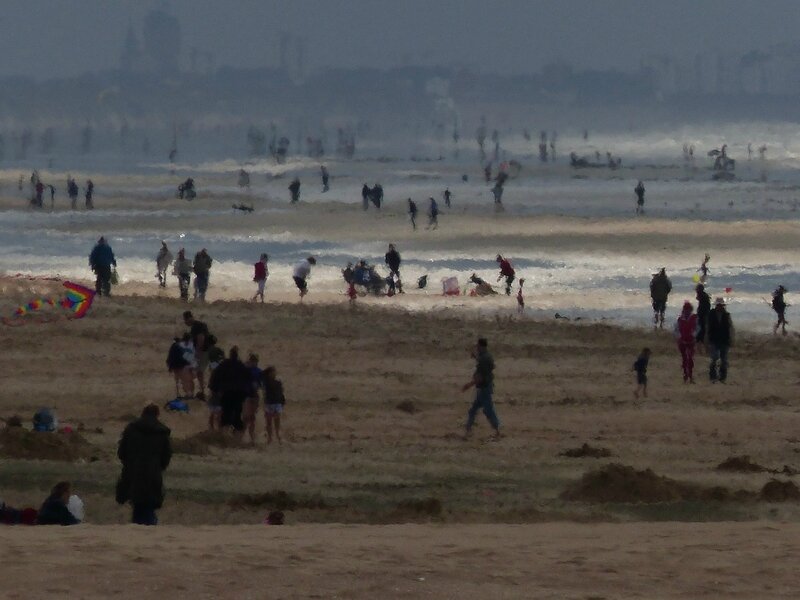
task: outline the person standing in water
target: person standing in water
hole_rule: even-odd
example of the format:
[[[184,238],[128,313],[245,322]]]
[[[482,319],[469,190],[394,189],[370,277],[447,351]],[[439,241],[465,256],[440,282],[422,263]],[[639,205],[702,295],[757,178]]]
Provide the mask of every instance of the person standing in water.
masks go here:
[[[188,300],[188,293],[191,280],[191,275],[193,271],[193,263],[185,257],[185,249],[181,248],[173,265],[173,275],[177,277],[179,285],[180,295],[181,299],[185,301]]]
[[[666,306],[672,287],[671,281],[666,274],[665,268],[662,268],[658,273],[654,274],[650,284],[650,292],[654,314],[654,328],[658,327],[663,328]]]
[[[637,215],[644,214],[644,205],[645,191],[645,187],[642,181],[643,180],[639,180],[636,187],[634,189],[637,198],[636,213]]]
[[[260,298],[260,300],[263,304],[264,300],[265,285],[269,274],[267,263],[268,263],[268,256],[266,253],[262,253],[258,262],[254,263],[254,276],[253,281],[257,283],[257,291],[252,300],[255,301]]]
[[[399,293],[403,294],[402,283],[400,273],[401,257],[399,252],[398,252],[393,244],[389,244],[387,253],[385,255],[385,264],[390,268],[390,278],[396,283]]]
[[[686,301],[683,306],[681,314],[675,323],[674,332],[682,362],[683,379],[684,383],[695,383],[693,377],[694,355],[698,325],[698,320],[697,315],[693,313],[693,307],[690,302]]]
[[[777,334],[779,328],[782,328],[782,334],[787,335],[786,327],[787,323],[785,317],[785,311],[788,306],[785,301],[784,295],[787,291],[783,285],[781,285],[773,292],[771,306],[777,315],[777,321],[773,328],[773,334]]]
[[[711,257],[708,253],[706,253],[700,267],[696,272],[700,273],[699,281],[701,284],[705,284],[709,273],[708,263]]]
[[[470,436],[478,411],[482,410],[494,430],[496,439],[500,437],[500,423],[493,402],[494,380],[493,372],[495,365],[492,357],[488,351],[488,341],[484,338],[479,338],[476,345],[471,352],[472,357],[476,360],[476,366],[471,380],[461,387],[463,393],[474,387],[476,391],[475,399],[469,410],[465,430],[465,438]]]
[[[156,257],[157,273],[157,277],[159,281],[160,287],[165,288],[167,279],[167,271],[173,260],[173,256],[169,250],[166,242],[162,240],[162,245]]]
[[[85,208],[90,210],[94,208],[93,199],[94,185],[91,179],[86,181],[85,202]]]
[[[415,232],[416,228],[416,218],[418,213],[418,209],[416,204],[410,197],[408,200],[408,212],[412,226],[412,228]]]
[[[300,190],[301,184],[299,178],[295,177],[288,187],[291,197],[291,203],[293,204],[298,202],[300,198]]]
[[[325,165],[321,165],[321,176],[323,188],[322,191],[324,193],[329,191],[329,173]]]
[[[426,229],[438,229],[438,216],[439,212],[438,205],[433,197],[429,198],[430,202],[429,213],[428,212],[429,219],[429,223]]]

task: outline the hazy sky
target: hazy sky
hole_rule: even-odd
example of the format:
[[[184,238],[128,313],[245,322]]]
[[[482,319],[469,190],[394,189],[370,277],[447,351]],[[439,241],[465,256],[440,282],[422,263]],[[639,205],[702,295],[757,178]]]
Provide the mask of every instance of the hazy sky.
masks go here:
[[[29,74],[38,78],[74,74],[118,66],[121,47],[129,21],[140,34],[142,17],[149,9],[164,6],[181,20],[184,56],[192,46],[213,53],[217,65],[261,66],[277,64],[277,41],[281,30],[303,36],[307,42],[307,64],[312,69],[328,65],[388,67],[403,64],[457,64],[506,73],[537,71],[545,63],[561,59],[581,67],[635,69],[643,56],[654,53],[687,56],[710,52],[741,52],[778,43],[800,41],[800,0],[789,0],[0,0],[0,75]]]

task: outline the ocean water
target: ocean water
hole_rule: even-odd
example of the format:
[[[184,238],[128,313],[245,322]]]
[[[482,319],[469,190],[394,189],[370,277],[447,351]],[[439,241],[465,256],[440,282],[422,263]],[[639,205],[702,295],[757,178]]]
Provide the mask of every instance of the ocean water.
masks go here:
[[[250,160],[251,189],[238,189],[235,175],[243,163],[234,159],[212,160],[195,164],[138,164],[99,179],[95,212],[64,210],[61,197],[56,211],[35,212],[23,207],[0,211],[0,271],[12,274],[90,279],[87,257],[96,236],[107,235],[118,257],[123,282],[155,287],[154,257],[163,238],[175,253],[182,245],[191,253],[206,246],[215,260],[211,290],[224,290],[225,298],[252,295],[252,264],[262,251],[271,254],[269,290],[291,291],[291,265],[313,253],[321,262],[313,273],[312,290],[343,293],[340,271],[347,262],[363,259],[382,266],[387,240],[351,242],[311,235],[299,236],[291,230],[271,234],[249,229],[245,222],[235,234],[216,225],[231,214],[231,202],[253,202],[260,213],[289,211],[287,185],[295,174],[305,182],[300,192],[304,203],[332,205],[353,213],[354,226],[360,226],[361,184],[380,181],[385,188],[387,208],[402,217],[406,197],[414,198],[424,214],[428,197],[435,197],[443,210],[439,226],[446,231],[449,217],[440,195],[446,186],[453,192],[453,212],[493,216],[491,195],[469,141],[461,142],[458,157],[421,161],[400,158],[389,160],[326,161],[332,176],[332,191],[321,194],[317,160],[293,159],[285,166]],[[659,222],[678,220],[685,223],[750,222],[796,221],[800,203],[800,126],[750,123],[726,126],[713,131],[691,128],[677,131],[591,135],[589,142],[569,133],[559,138],[562,158],[554,164],[540,164],[533,154],[534,146],[519,138],[500,140],[507,156],[523,163],[521,174],[508,182],[504,197],[505,211],[497,219],[513,219],[514,215],[553,215],[586,219],[632,219],[635,199],[632,189],[638,179],[645,179],[648,226],[657,232]],[[544,317],[560,314],[580,319],[608,319],[625,325],[647,326],[651,317],[647,287],[651,273],[667,265],[675,288],[670,313],[675,313],[683,299],[693,299],[693,276],[705,251],[712,252],[710,293],[726,297],[741,327],[768,331],[773,316],[766,300],[778,284],[800,291],[800,272],[794,256],[757,247],[715,257],[713,234],[666,265],[657,264],[651,253],[635,254],[611,244],[602,252],[530,247],[514,251],[512,258],[519,275],[525,277],[529,315]],[[493,283],[497,274],[494,251],[476,251],[467,240],[438,249],[428,240],[424,245],[401,247],[407,291],[400,303],[410,311],[441,308],[514,313],[515,302],[503,296],[488,298],[441,298],[440,280],[455,275],[464,285],[472,272]],[[564,159],[570,148],[581,154],[608,149],[623,158],[623,169],[571,169]],[[739,160],[735,182],[712,182],[706,150],[727,143],[729,155]],[[219,199],[219,209],[174,200],[174,185],[191,173],[203,198]],[[13,169],[0,173],[7,196],[19,173]],[[696,145],[694,164],[684,161],[680,149],[685,142]],[[421,275],[429,275],[429,288],[418,291],[413,284]],[[164,224],[144,232],[139,222],[144,218]],[[767,143],[767,161],[759,160],[756,148]],[[114,208],[103,209],[103,197],[115,197]],[[754,157],[747,161],[747,140],[753,143]],[[203,225],[181,228],[182,220]],[[438,145],[432,141],[425,146],[429,152]]]

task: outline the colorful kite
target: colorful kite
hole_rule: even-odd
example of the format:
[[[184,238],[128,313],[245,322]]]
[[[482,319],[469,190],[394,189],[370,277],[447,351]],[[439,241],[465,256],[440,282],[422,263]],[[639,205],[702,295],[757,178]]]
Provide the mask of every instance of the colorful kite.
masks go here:
[[[85,316],[92,304],[96,292],[84,286],[67,281],[62,283],[66,290],[65,296],[59,298],[47,297],[36,298],[23,305],[19,306],[13,313],[13,317],[23,317],[30,314],[35,313],[46,307],[59,307],[67,312],[66,319],[79,319]],[[2,318],[2,323],[6,325],[16,325],[25,323],[27,321],[6,318]],[[37,322],[46,322],[59,319],[62,315],[51,315],[47,318],[37,319]]]

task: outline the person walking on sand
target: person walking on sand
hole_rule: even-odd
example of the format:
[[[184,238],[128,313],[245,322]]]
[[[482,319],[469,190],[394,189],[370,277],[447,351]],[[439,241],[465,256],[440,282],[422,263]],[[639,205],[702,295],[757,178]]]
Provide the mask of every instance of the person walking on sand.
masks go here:
[[[636,215],[644,214],[644,209],[645,187],[642,181],[640,179],[634,189],[637,198],[636,211]]]
[[[204,303],[209,283],[210,275],[210,271],[213,261],[205,248],[195,255],[193,267],[195,278],[195,298]]]
[[[446,208],[451,208],[451,202],[452,194],[449,189],[450,188],[446,188],[443,194],[444,199]]]
[[[715,306],[709,315],[707,329],[710,362],[709,371],[710,382],[726,383],[729,365],[728,358],[730,349],[734,341],[734,329],[731,317],[726,308],[724,299],[720,297],[715,300]],[[716,367],[719,362],[719,371]]]
[[[523,286],[525,281],[524,277],[519,280],[519,287],[517,295],[517,306],[518,314],[523,314],[524,312],[525,305],[523,293]]]
[[[272,443],[273,435],[273,428],[279,444],[282,443],[280,432],[281,418],[286,403],[282,382],[276,378],[276,367],[270,366],[263,371],[264,408],[265,426],[268,445]]]
[[[327,168],[325,165],[321,165],[321,169],[322,189],[323,194],[324,193],[330,190],[329,183],[329,173]]]
[[[506,278],[506,295],[510,295],[512,286],[515,279],[515,271],[509,260],[498,254],[495,261],[498,262],[500,270],[497,280],[499,282],[502,278]]]
[[[429,221],[428,225],[425,229],[438,229],[438,216],[439,212],[438,205],[433,197],[429,198],[430,203],[428,217],[429,215]]]
[[[633,369],[636,373],[637,382],[637,386],[634,392],[634,397],[638,399],[641,393],[645,399],[647,396],[647,370],[651,353],[650,348],[644,348],[633,365]]]
[[[488,341],[484,338],[479,338],[476,345],[471,351],[471,355],[476,361],[476,366],[471,380],[462,387],[462,393],[474,387],[476,390],[475,398],[469,410],[465,430],[465,438],[470,436],[478,411],[482,410],[495,432],[495,438],[500,438],[500,423],[496,413],[493,401],[494,381],[494,361],[488,350]]]
[[[199,384],[199,390],[196,397],[201,400],[205,400],[205,373],[209,366],[209,351],[216,342],[216,338],[210,333],[207,325],[203,322],[195,319],[191,311],[184,311],[183,316],[184,323],[189,329],[189,333],[194,349],[194,356],[196,363],[195,373]]]
[[[49,191],[50,195],[51,206],[51,210],[54,210],[55,199],[56,189],[52,184],[48,184],[47,187]]]
[[[697,303],[697,323],[698,327],[696,335],[696,341],[700,344],[700,348],[705,348],[708,317],[711,311],[711,300],[703,284],[699,284],[695,287]]]
[[[89,264],[96,277],[95,289],[98,296],[110,296],[111,282],[112,266],[116,267],[117,263],[113,251],[106,241],[104,237],[100,237],[97,243],[92,250],[89,257]]]
[[[390,269],[390,277],[396,284],[399,293],[403,293],[402,283],[400,275],[401,256],[393,244],[389,244],[387,253],[385,255],[385,263]]]
[[[129,502],[133,505],[132,520],[133,524],[152,526],[158,523],[156,510],[162,507],[164,499],[163,472],[168,468],[172,454],[169,428],[159,421],[159,409],[157,405],[151,404],[144,408],[141,417],[126,427],[119,442],[117,455],[122,465],[122,472],[117,484],[116,499],[119,504]]]
[[[265,253],[262,253],[258,262],[254,263],[254,276],[253,281],[257,283],[257,291],[252,300],[255,301],[260,298],[262,304],[264,301],[265,286],[269,273],[267,264],[269,256]]]
[[[369,201],[371,193],[371,189],[365,182],[362,187],[361,193],[362,197],[362,207],[364,211],[367,211],[369,206]]]
[[[293,270],[293,279],[299,291],[301,302],[308,291],[308,284],[307,280],[311,273],[312,268],[316,263],[316,259],[312,256],[310,256],[296,264]]]
[[[668,297],[672,288],[672,284],[666,273],[666,269],[662,268],[658,273],[654,274],[650,283],[650,293],[654,315],[654,328],[663,328]]]
[[[190,281],[191,283],[191,275],[193,271],[193,264],[185,255],[185,249],[181,248],[173,265],[173,275],[177,277],[180,291],[180,298],[185,301],[188,300]]]
[[[157,277],[159,281],[160,287],[165,288],[167,279],[167,271],[173,260],[173,256],[169,250],[166,242],[162,240],[162,245],[156,257]]]
[[[684,383],[689,383],[694,384],[693,373],[696,338],[698,327],[698,318],[694,311],[692,304],[686,300],[683,306],[681,314],[677,320],[674,327],[674,332],[682,362],[683,379]]]
[[[245,428],[242,419],[243,405],[251,390],[251,372],[239,358],[238,348],[234,346],[230,350],[226,359],[222,360],[212,373],[209,382],[209,388],[212,394],[216,395],[220,398],[222,410],[221,423],[222,428],[230,427],[236,437],[241,437]]]
[[[288,187],[291,197],[291,203],[294,204],[298,202],[300,198],[300,190],[301,184],[299,178],[295,177]]]
[[[788,306],[785,301],[784,295],[787,291],[783,285],[781,285],[773,292],[771,306],[777,315],[777,321],[773,328],[773,334],[777,334],[779,328],[782,328],[782,334],[787,335],[786,327],[787,323],[785,317],[785,311]]]
[[[93,200],[94,184],[90,178],[86,183],[85,198],[85,208],[90,210],[94,208]]]
[[[408,212],[412,226],[412,228],[415,232],[416,228],[416,221],[418,210],[416,203],[410,198],[408,200]]]

